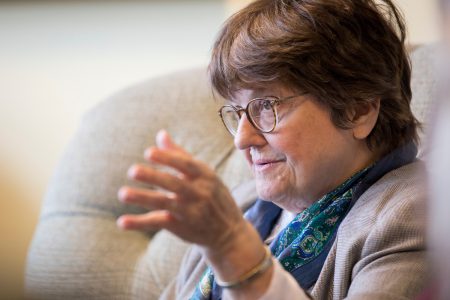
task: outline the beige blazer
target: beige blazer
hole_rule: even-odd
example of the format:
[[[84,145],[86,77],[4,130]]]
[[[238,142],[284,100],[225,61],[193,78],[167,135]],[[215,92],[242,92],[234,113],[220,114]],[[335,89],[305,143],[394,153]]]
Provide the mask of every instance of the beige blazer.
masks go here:
[[[335,241],[316,283],[308,292],[313,299],[413,299],[422,290],[426,277],[426,269],[423,210],[425,198],[425,193],[422,162],[416,162],[392,171],[385,175],[373,185],[362,195],[341,224]],[[178,277],[167,288],[160,299],[189,299],[206,267],[205,261],[201,256],[198,248],[193,245],[185,255]],[[240,205],[247,206],[256,195],[251,185],[244,185],[233,193]],[[280,298],[286,298],[285,291],[279,290]]]

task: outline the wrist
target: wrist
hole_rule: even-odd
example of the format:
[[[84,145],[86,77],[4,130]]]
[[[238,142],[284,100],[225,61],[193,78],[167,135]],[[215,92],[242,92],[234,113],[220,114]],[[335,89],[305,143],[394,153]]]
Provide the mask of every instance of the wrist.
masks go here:
[[[222,281],[218,278],[216,278],[216,282],[219,286],[223,288],[234,289],[239,288],[245,285],[250,283],[255,280],[269,270],[273,263],[272,260],[272,254],[269,248],[266,245],[265,250],[265,254],[262,260],[250,270],[243,274],[239,277],[233,280],[229,281]]]
[[[220,243],[217,247],[211,248],[204,248],[204,252],[205,256],[213,270],[217,279],[222,282],[232,282],[247,274],[247,275],[259,265],[263,262],[267,255],[264,245],[260,238],[258,233],[251,224],[244,220],[243,220],[242,224],[237,224],[234,231],[227,236],[227,240]]]

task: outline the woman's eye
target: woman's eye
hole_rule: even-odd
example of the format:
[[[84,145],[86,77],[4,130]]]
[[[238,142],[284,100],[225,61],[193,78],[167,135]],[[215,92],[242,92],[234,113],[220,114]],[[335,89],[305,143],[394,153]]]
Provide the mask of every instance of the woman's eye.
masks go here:
[[[262,105],[263,109],[266,110],[271,110],[271,106],[270,101],[266,100],[268,101],[264,101]]]

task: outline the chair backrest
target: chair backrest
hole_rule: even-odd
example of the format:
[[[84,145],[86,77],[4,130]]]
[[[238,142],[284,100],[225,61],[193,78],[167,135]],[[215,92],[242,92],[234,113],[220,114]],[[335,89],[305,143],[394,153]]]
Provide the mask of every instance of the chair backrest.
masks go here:
[[[428,143],[426,134],[428,125],[428,120],[434,99],[436,98],[436,84],[437,80],[436,61],[436,57],[440,50],[440,44],[432,44],[417,48],[411,53],[412,71],[412,76],[411,83],[413,98],[412,97],[411,107],[413,112],[417,119],[421,122],[423,127],[419,134],[421,142],[419,149],[419,157],[425,158],[427,151],[427,147]]]

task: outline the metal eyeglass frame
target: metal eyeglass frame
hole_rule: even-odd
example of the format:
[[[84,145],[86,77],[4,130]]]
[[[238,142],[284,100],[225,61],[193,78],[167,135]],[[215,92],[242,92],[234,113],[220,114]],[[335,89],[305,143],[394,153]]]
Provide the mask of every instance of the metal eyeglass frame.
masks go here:
[[[224,119],[222,113],[223,109],[227,108],[231,108],[237,113],[239,122],[241,118],[244,111],[247,116],[247,118],[254,128],[258,130],[263,133],[269,133],[275,130],[278,123],[278,116],[276,108],[279,104],[288,100],[304,95],[305,93],[302,94],[294,95],[283,98],[279,98],[275,96],[262,97],[253,99],[248,102],[245,108],[240,106],[226,105],[222,106],[218,111],[218,113],[225,127],[234,138],[237,132],[230,129]],[[256,101],[261,101],[261,100],[265,101],[269,101],[273,114],[274,112],[275,119],[274,123],[271,129],[267,130],[262,129],[255,123],[253,119],[250,115],[248,109],[251,104]]]

